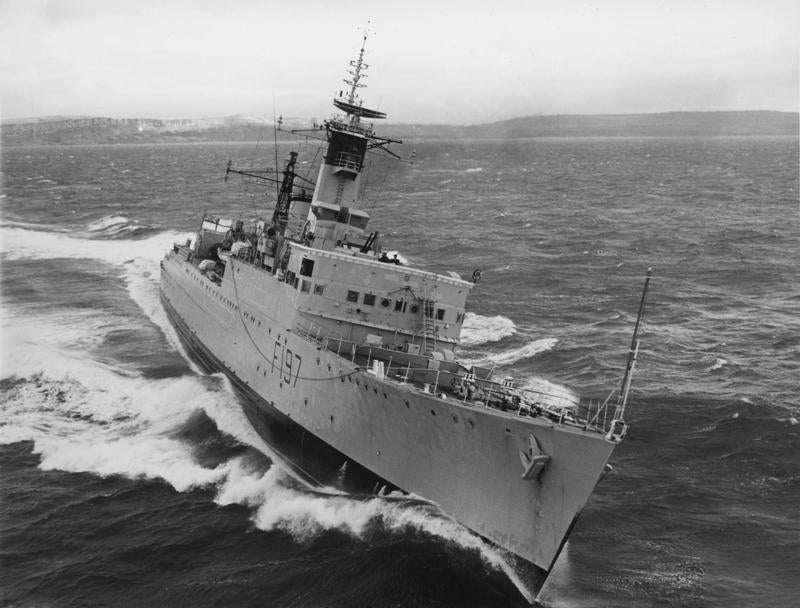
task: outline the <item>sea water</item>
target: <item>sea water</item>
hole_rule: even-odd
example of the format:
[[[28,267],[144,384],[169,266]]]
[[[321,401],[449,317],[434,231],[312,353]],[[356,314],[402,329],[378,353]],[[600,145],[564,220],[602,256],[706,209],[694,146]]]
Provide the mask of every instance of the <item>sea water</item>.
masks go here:
[[[547,383],[599,399],[619,387],[645,270],[653,267],[652,288],[627,415],[630,433],[611,458],[613,467],[592,496],[539,600],[554,607],[623,606],[792,606],[800,592],[796,569],[800,546],[800,216],[797,138],[616,138],[414,142],[400,149],[413,163],[370,160],[364,199],[385,245],[417,268],[482,275],[470,297],[459,356],[523,385]],[[299,486],[249,426],[225,377],[204,374],[188,359],[158,300],[159,261],[169,248],[191,236],[205,211],[243,219],[271,216],[274,188],[223,179],[226,161],[263,168],[274,158],[272,147],[247,144],[141,145],[5,147],[2,159],[2,361],[0,437],[2,600],[11,605],[523,606],[531,596],[516,560],[489,546],[435,508],[384,497],[355,497]],[[299,173],[314,179],[316,151],[309,141],[279,144],[279,159],[300,151]]]

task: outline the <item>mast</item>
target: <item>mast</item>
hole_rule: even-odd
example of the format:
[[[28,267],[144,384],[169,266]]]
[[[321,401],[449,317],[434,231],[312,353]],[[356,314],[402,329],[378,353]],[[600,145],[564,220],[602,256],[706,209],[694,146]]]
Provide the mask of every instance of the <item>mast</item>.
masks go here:
[[[614,420],[622,422],[624,419],[624,413],[634,369],[638,354],[639,344],[639,340],[638,336],[643,322],[646,306],[646,299],[652,272],[652,268],[648,268],[643,289],[629,352],[628,360],[618,396],[617,404],[614,416]]]
[[[289,159],[283,173],[283,177],[273,215],[272,221],[279,233],[283,234],[287,225],[295,175],[294,170],[298,153],[291,150]]]

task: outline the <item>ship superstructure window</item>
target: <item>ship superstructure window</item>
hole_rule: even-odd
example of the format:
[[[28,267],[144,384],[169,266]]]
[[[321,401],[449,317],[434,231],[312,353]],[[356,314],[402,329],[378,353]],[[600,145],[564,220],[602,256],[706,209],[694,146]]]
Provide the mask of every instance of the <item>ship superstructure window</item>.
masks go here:
[[[445,310],[441,308],[438,308],[436,312],[437,320],[444,320],[445,314]]]
[[[376,296],[373,294],[364,294],[364,298],[363,302],[365,305],[374,306],[375,304]]]
[[[307,280],[302,280],[301,287],[301,292],[308,293],[310,290],[310,282],[306,281]]]
[[[347,298],[346,296],[347,301],[357,303],[358,301],[359,296],[359,292],[351,290],[348,290],[347,293]]]
[[[322,295],[324,294],[325,286],[320,284],[316,284],[314,285],[314,289],[313,291],[314,295]]]
[[[317,205],[311,208],[313,213],[319,220],[328,221],[332,221],[336,220],[338,213],[338,209],[330,209]]]
[[[362,215],[356,211],[350,213],[349,224],[355,228],[363,230],[365,229],[369,221],[369,217]]]
[[[405,312],[406,306],[406,302],[403,300],[397,300],[396,302],[395,300],[395,305],[394,310],[397,312]]]
[[[312,276],[314,265],[314,260],[306,258],[303,258],[301,262],[299,273],[300,275],[310,277]]]

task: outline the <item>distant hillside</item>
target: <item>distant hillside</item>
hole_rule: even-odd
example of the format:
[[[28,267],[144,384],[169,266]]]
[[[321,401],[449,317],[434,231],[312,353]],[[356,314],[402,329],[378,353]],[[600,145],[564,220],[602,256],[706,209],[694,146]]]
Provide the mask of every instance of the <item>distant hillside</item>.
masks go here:
[[[381,125],[381,135],[410,141],[469,138],[486,139],[501,139],[539,137],[618,137],[752,135],[799,135],[799,113],[770,111],[745,111],[741,112],[677,112],[650,114],[532,116],[485,124],[465,126],[417,124],[397,124]],[[236,116],[208,119],[186,119],[168,120],[137,118],[73,117],[40,118],[4,121],[2,125],[2,145],[127,143],[163,143],[264,140],[272,137],[273,123],[256,117]],[[311,127],[307,120],[293,119],[284,122],[284,129]]]

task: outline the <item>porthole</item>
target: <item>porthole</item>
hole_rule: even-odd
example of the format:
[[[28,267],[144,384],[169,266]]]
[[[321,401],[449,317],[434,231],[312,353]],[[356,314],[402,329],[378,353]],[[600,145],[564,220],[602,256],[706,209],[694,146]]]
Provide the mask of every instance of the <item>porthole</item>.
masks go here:
[[[417,314],[419,311],[419,307],[416,305],[412,305],[410,308],[411,313],[413,314]]]
[[[434,410],[432,409],[431,408],[430,413],[433,415],[431,416],[436,416],[436,414]]]
[[[408,400],[404,400],[404,403],[407,408],[411,407],[410,406],[409,402]]]
[[[468,422],[471,428],[475,428],[475,421],[472,419],[468,419]]]
[[[452,415],[451,417],[454,423],[458,423],[458,419],[456,415]]]
[[[389,307],[390,303],[390,300],[387,298],[383,298],[381,301],[381,306],[384,307]]]

